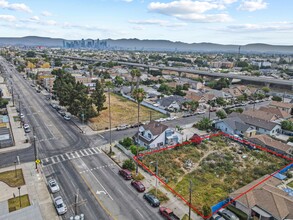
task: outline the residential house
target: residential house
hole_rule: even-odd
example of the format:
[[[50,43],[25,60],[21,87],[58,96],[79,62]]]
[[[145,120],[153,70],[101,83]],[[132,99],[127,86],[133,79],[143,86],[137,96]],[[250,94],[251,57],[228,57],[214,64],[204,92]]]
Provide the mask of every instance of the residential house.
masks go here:
[[[43,78],[42,85],[48,92],[52,93],[53,91],[53,87],[55,79],[56,79],[55,76],[50,76],[52,77],[47,77]]]
[[[242,114],[252,117],[254,117],[262,120],[269,121],[273,122],[274,121],[278,119],[279,117],[277,115],[270,112],[268,112],[256,109],[250,109],[248,110],[244,110]]]
[[[136,142],[137,142],[139,146],[143,146],[149,149],[150,148],[154,148],[161,147],[167,145],[174,145],[182,142],[182,136],[180,133],[176,132],[174,128],[169,128],[168,126],[155,121],[151,121],[151,122],[145,125],[143,125],[139,127],[139,131],[135,136]]]
[[[293,114],[292,108],[293,110],[293,105],[292,103],[288,103],[282,102],[273,101],[268,105],[271,107],[277,108],[288,113],[289,114]]]
[[[233,192],[229,195],[230,199],[237,199],[231,204],[245,213],[249,216],[256,218],[254,219],[269,220],[273,219],[276,220],[286,220],[293,219],[293,196],[291,196],[280,188],[282,184],[282,180],[278,179],[274,177],[269,178],[269,175],[265,175],[259,179],[254,181],[247,185]]]
[[[243,95],[241,91],[237,87],[233,87],[231,88],[227,88],[221,89],[225,92],[228,93],[234,98],[236,98],[242,95]]]
[[[276,135],[277,133],[281,133],[281,127],[279,124],[272,122],[260,119],[242,114],[234,112],[227,117],[238,117],[246,124],[255,127],[257,135],[258,134],[266,134],[271,135],[269,136]]]
[[[291,146],[280,141],[274,139],[266,135],[262,134],[263,135],[256,135],[248,139],[255,144],[263,147],[278,153],[285,155],[289,157],[293,157],[293,146]]]
[[[175,95],[167,97],[165,97],[161,98],[157,100],[157,105],[158,103],[160,108],[161,107],[163,109],[174,112],[179,111],[181,108],[183,102],[189,101],[187,99],[181,96]]]
[[[215,128],[219,129],[224,132],[231,135],[238,135],[241,137],[250,137],[256,134],[256,131],[254,126],[247,125],[247,124],[238,117],[236,116],[237,117],[232,117],[223,119],[215,122]]]
[[[291,118],[291,115],[285,111],[281,110],[280,108],[270,107],[265,107],[263,106],[259,108],[260,111],[270,113],[276,115],[278,118],[287,119]]]
[[[185,95],[186,99],[187,99],[198,102],[200,104],[207,103],[207,99],[205,98],[203,94],[199,93],[194,90],[189,90],[184,92],[187,94]]]
[[[213,100],[217,98],[222,98],[226,100],[230,100],[234,98],[233,97],[230,93],[228,93],[222,90],[208,89],[210,90],[207,90],[205,94],[209,95],[210,94],[214,96]]]

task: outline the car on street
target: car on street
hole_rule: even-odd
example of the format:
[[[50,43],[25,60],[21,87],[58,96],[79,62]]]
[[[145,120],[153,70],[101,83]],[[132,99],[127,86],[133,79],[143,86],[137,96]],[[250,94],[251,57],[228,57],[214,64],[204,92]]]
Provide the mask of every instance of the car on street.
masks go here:
[[[221,216],[217,214],[214,214],[211,218],[210,220],[224,220],[226,219]]]
[[[24,118],[24,114],[20,113],[22,114],[19,115],[22,120]]]
[[[50,103],[51,107],[53,107],[55,109],[57,105],[53,103]]]
[[[61,196],[57,196],[59,197],[54,198],[54,203],[56,210],[58,214],[58,215],[62,215],[66,213],[67,212],[67,208],[63,201],[62,197]]]
[[[134,180],[131,182],[131,185],[139,192],[144,192],[145,191],[145,187],[142,183],[142,182]]]
[[[229,220],[239,220],[239,219],[235,214],[230,211],[226,209],[220,209],[218,212],[218,214],[224,218],[224,219]]]
[[[120,170],[119,171],[119,175],[120,175],[126,180],[131,180],[132,179],[132,175],[131,171],[130,171],[126,169],[122,169]]]
[[[28,128],[24,128],[25,133],[30,133],[31,132],[30,127],[26,127]]]
[[[129,128],[129,125],[125,124],[123,125],[117,126],[116,130],[118,131],[123,130],[125,130]]]
[[[60,189],[60,188],[58,184],[55,179],[51,179],[48,181],[48,185],[50,189],[51,193],[55,193],[61,190]]]
[[[154,195],[150,193],[145,193],[143,196],[144,199],[153,207],[158,207],[160,206],[160,202],[158,198]]]
[[[26,129],[30,127],[29,124],[25,124],[23,125],[24,129]]]
[[[64,117],[64,119],[69,121],[71,118],[69,115],[64,115],[63,119]]]
[[[171,209],[164,207],[160,207],[159,210],[160,213],[165,219],[170,220],[180,220],[180,218],[176,215],[174,213]]]
[[[66,112],[62,110],[59,110],[58,112],[63,118],[66,114]]]

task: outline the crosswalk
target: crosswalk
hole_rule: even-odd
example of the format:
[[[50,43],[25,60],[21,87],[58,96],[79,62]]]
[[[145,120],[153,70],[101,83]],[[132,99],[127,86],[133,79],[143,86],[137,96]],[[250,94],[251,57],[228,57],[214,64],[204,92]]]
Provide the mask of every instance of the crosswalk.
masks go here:
[[[101,148],[102,147],[95,147],[91,148],[87,148],[76,151],[71,152],[58,155],[53,156],[51,157],[45,158],[41,160],[43,166],[51,165],[54,164],[77,158],[84,157],[97,154],[102,153]]]

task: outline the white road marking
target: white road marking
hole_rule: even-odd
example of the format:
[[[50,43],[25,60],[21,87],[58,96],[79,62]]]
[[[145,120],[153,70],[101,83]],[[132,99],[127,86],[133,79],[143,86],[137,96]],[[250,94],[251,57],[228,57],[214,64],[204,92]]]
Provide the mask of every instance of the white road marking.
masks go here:
[[[73,157],[71,158],[75,158],[75,155],[72,153],[69,154]]]
[[[96,155],[98,153],[96,149],[92,148],[91,149]]]
[[[71,159],[68,153],[65,153],[65,155],[69,158],[67,159]]]
[[[91,155],[94,154],[93,151],[92,152],[90,148],[88,149],[87,149],[90,153]]]
[[[75,153],[79,159],[80,156],[77,151]]]
[[[64,156],[65,155],[60,154],[62,155],[60,155],[63,161],[65,161],[66,160]]]
[[[60,163],[60,160],[58,156],[55,156],[58,163],[59,161]]]
[[[82,150],[79,151],[82,156],[85,156]]]
[[[84,153],[85,151],[86,155],[90,155],[90,153],[86,150],[88,149],[84,149]]]
[[[51,159],[54,165],[56,163],[53,157],[51,157]]]
[[[144,219],[144,216],[142,215],[138,209],[136,209],[136,210],[143,219]]]

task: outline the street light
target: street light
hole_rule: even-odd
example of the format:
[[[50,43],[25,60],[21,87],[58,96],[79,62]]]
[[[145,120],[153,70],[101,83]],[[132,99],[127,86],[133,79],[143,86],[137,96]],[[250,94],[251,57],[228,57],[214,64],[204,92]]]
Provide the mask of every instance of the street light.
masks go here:
[[[19,193],[19,202],[21,208],[21,202],[20,191],[21,187],[20,186],[18,187]]]
[[[14,161],[15,169],[15,177],[17,178],[16,163],[16,161]]]
[[[158,160],[150,162],[150,164],[153,164],[155,161],[156,165],[156,175],[155,173],[156,177],[156,187],[155,185],[156,193],[156,198],[157,196],[157,191],[158,185],[157,187],[158,181]]]

